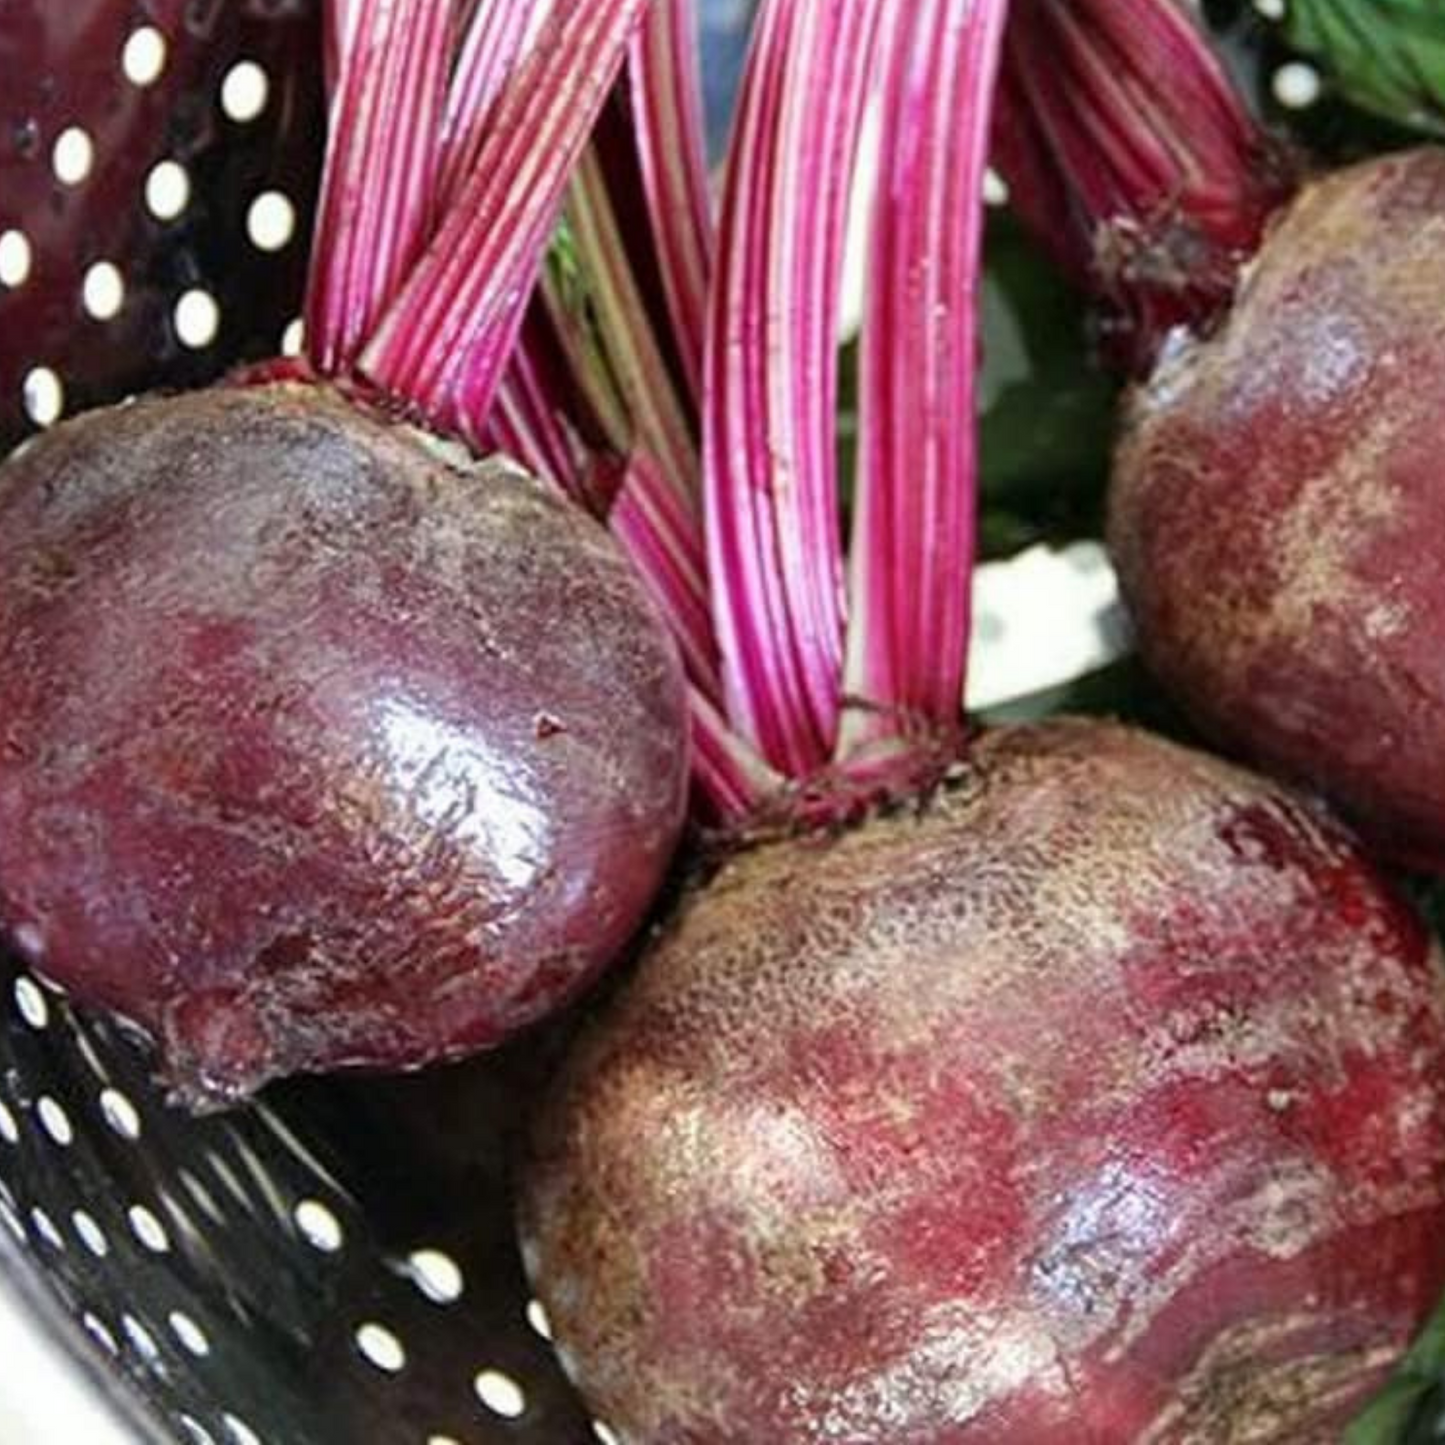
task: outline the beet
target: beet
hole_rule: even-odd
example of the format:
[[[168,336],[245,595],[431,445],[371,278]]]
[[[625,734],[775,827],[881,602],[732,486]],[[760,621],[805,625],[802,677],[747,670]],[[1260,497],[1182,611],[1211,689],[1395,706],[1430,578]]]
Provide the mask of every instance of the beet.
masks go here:
[[[1445,409],[1445,336],[1437,320],[1445,298],[1445,150],[1424,149],[1359,165],[1316,182],[1283,214],[1241,282],[1231,314],[1215,335],[1178,345],[1134,398],[1114,471],[1108,537],[1150,666],[1212,737],[1258,762],[1321,786],[1399,857],[1440,868],[1445,859],[1445,581],[1438,542],[1445,495],[1440,438]]]
[[[574,995],[628,940],[650,903],[679,837],[686,797],[685,698],[674,646],[615,544],[597,524],[506,463],[473,461],[409,428],[381,423],[321,386],[286,385],[147,401],[89,415],[46,434],[0,472],[0,677],[0,923],[39,969],[87,1003],[114,1009],[158,1038],[168,1079],[188,1099],[239,1097],[276,1075],[343,1066],[408,1067],[491,1044]]]
[[[567,1066],[538,1128],[522,1218],[529,1269],[588,1404],[632,1445],[755,1445],[761,1441],[904,1445],[1067,1445],[1114,1441],[1305,1442],[1333,1440],[1422,1321],[1445,1281],[1445,1019],[1436,946],[1343,830],[1312,804],[1218,761],[1110,724],[1062,721],[989,734],[932,800],[836,837],[775,842],[735,856],[689,904]]]

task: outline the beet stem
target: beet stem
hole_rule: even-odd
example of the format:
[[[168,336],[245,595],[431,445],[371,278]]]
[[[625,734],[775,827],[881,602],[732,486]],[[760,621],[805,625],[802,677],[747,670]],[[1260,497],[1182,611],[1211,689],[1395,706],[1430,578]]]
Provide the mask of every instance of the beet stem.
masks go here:
[[[560,354],[549,320],[538,302],[533,299],[506,372],[499,386],[489,421],[489,441],[537,475],[551,481],[589,510],[597,510],[588,491],[590,452],[578,423],[578,412],[587,410],[573,383],[571,373]]]
[[[721,822],[739,824],[759,813],[768,800],[776,799],[783,792],[785,777],[771,769],[731,725],[725,716],[694,685],[689,694],[692,735],[691,764],[694,782],[702,798]]]
[[[712,630],[703,539],[695,512],[687,507],[677,488],[669,483],[657,463],[644,452],[636,450],[631,457],[610,519],[612,530],[650,584],[680,647],[690,679],[713,705],[721,705],[721,682],[716,640]]]
[[[316,373],[330,377],[344,374],[405,281],[427,241],[436,206],[437,137],[452,54],[451,0],[419,0],[406,6],[389,0],[354,0],[327,10],[334,82],[329,143],[318,210],[306,307],[307,354]]]
[[[976,356],[979,344],[976,300],[982,264],[983,188],[1007,0],[978,0],[964,12],[949,0],[926,0],[893,19],[881,108],[880,173],[887,178],[874,195],[861,359],[859,471],[853,533],[847,693],[867,704],[849,709],[839,749],[840,760],[878,737],[905,737],[921,723],[946,731],[957,728],[966,669],[977,502]]]
[[[1293,188],[1282,154],[1250,113],[1200,28],[1175,0],[1018,0],[1005,42],[994,158],[1009,185],[1015,210],[1062,265],[1111,309],[1120,361],[1143,372],[1149,369],[1167,332],[1177,325],[1207,326],[1229,302],[1241,264],[1254,254],[1270,216]]]
[[[693,406],[699,403],[713,245],[713,228],[708,187],[700,64],[696,41],[697,23],[692,0],[654,0],[649,16],[633,38],[626,75],[636,145],[665,294]]]
[[[799,4],[776,0],[761,8],[727,168],[707,350],[704,427],[709,544],[715,609],[731,717],[774,767],[800,778],[825,765],[834,747],[841,705],[843,590],[835,447],[841,270],[851,181],[885,5],[877,0]]]
[[[484,436],[487,415],[522,325],[524,304],[554,225],[567,182],[622,63],[630,35],[644,13],[645,0],[563,0],[549,16],[540,39],[507,80],[474,167],[426,253],[363,353],[361,371],[388,393],[409,399],[429,421],[478,444]]]
[[[537,17],[538,4],[504,0],[481,0],[474,10],[462,40],[448,92],[442,133],[439,192],[444,206],[451,206],[475,168],[495,112],[495,107],[520,56],[529,26]]]

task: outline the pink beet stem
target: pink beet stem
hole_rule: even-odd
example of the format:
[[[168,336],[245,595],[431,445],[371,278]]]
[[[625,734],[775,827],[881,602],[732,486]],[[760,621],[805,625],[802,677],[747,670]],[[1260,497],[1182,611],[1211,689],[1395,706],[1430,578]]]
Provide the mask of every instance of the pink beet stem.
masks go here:
[[[317,373],[337,376],[349,367],[381,313],[394,298],[427,241],[436,203],[437,135],[452,47],[451,0],[420,0],[404,5],[391,0],[345,0],[328,10],[334,87],[329,144],[319,206],[306,308],[307,353]]]
[[[331,0],[326,10],[323,38],[323,73],[328,97],[335,103],[345,57],[350,51],[355,26],[362,8],[363,0]]]
[[[981,273],[984,220],[982,194],[1007,0],[977,0],[965,9],[952,0],[900,0],[901,14],[894,20],[881,107],[880,184],[872,211],[860,389],[860,455],[852,549],[852,594],[847,691],[866,705],[850,712],[840,756],[880,737],[906,738],[922,724],[949,733],[959,725],[968,646],[977,490],[976,372],[979,342],[976,298]]]
[[[481,0],[474,6],[457,58],[449,89],[443,123],[440,192],[444,205],[453,202],[475,167],[497,102],[515,65],[530,25],[536,20],[539,9],[538,0]]]
[[[428,420],[477,440],[522,322],[524,297],[532,285],[570,174],[623,60],[630,35],[643,14],[646,0],[560,0],[536,45],[507,80],[472,173],[429,248],[363,354],[361,369],[388,393],[408,398]]]
[[[682,653],[690,679],[709,701],[720,704],[719,659],[711,622],[703,541],[696,517],[655,462],[642,452],[633,452],[610,519],[611,527],[649,584],[668,621]]]
[[[840,714],[843,629],[842,565],[835,452],[839,291],[849,190],[883,7],[881,0],[773,0],[759,17],[728,163],[706,355],[704,437],[710,563],[729,710],[734,722],[772,764],[791,777],[805,777],[828,762]]]
[[[695,687],[690,689],[692,776],[702,804],[719,821],[736,824],[756,813],[761,802],[779,796],[785,785],[785,777],[770,768],[733,728],[724,715]]]
[[[597,428],[573,383],[569,369],[543,308],[534,301],[529,307],[514,353],[499,388],[489,421],[494,442],[537,475],[551,481],[583,505],[589,505],[586,483],[590,466],[590,451],[585,437]]]
[[[1174,0],[1018,0],[1005,44],[995,157],[1011,188],[1015,209],[1063,264],[1126,318],[1125,358],[1147,370],[1167,329],[1177,324],[1205,325],[1229,301],[1240,264],[1254,252],[1269,216],[1290,189],[1284,167],[1236,91],[1201,30]]]
[[[695,407],[699,402],[713,238],[705,149],[701,82],[696,40],[696,17],[692,0],[655,0],[648,17],[633,38],[626,74],[638,157],[673,331]]]

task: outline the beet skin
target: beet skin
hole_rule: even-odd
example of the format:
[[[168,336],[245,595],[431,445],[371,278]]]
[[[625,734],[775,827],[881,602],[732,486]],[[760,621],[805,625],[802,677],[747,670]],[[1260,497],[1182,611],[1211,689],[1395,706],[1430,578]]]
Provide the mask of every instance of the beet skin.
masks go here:
[[[659,618],[603,529],[511,467],[472,462],[407,428],[382,424],[318,387],[280,386],[148,401],[89,415],[49,433],[0,471],[0,923],[24,955],[83,1002],[115,1009],[157,1037],[169,1081],[193,1101],[241,1096],[275,1075],[343,1066],[410,1067],[491,1044],[569,998],[622,948],[648,908],[680,835],[686,795],[685,707],[679,664]]]
[[[1445,354],[1445,149],[1425,149],[1368,162],[1315,183],[1284,213],[1242,280],[1232,313],[1216,336],[1177,345],[1135,399],[1115,468],[1108,536],[1145,656],[1157,675],[1211,735],[1245,757],[1322,788],[1391,852],[1407,861],[1445,869]]]
[[[1405,1346],[1445,1284],[1445,1021],[1435,945],[1341,830],[1311,805],[1217,761],[1109,724],[1063,722],[987,736],[962,775],[926,804],[835,839],[773,843],[737,857],[693,899],[565,1069],[539,1127],[522,1211],[527,1262],[568,1364],[590,1403],[629,1445],[1163,1445],[1310,1445],[1333,1440]]]

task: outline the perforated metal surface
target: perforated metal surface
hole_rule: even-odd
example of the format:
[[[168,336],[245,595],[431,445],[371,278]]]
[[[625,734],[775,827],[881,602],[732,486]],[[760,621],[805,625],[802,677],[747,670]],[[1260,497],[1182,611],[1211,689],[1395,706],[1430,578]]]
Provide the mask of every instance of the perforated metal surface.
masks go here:
[[[77,1019],[63,998],[5,959],[0,986],[0,1224],[86,1332],[86,1348],[102,1367],[125,1378],[177,1440],[294,1445],[429,1445],[525,1440],[560,1445],[599,1438],[566,1389],[523,1281],[512,1238],[509,1170],[525,1101],[533,1097],[552,1054],[535,1038],[502,1055],[410,1078],[301,1083],[270,1092],[263,1105],[201,1120],[166,1106],[151,1084],[149,1052],[109,1023]]]
[[[41,423],[151,385],[190,386],[209,380],[238,358],[274,354],[296,309],[304,277],[310,208],[318,176],[323,105],[318,72],[318,13],[311,0],[0,0],[0,451]]]

